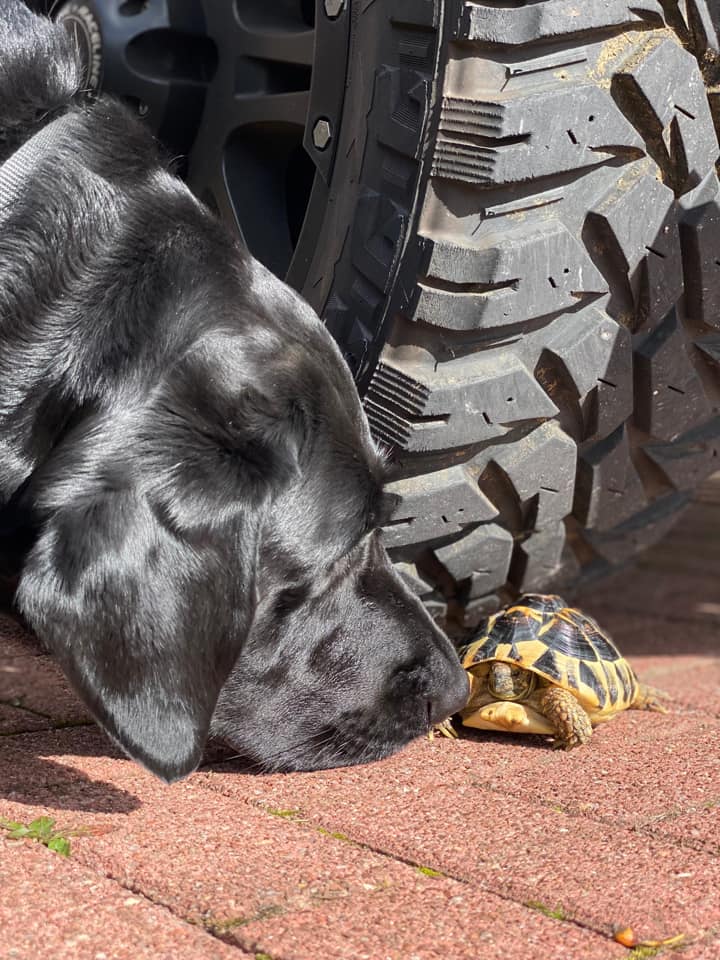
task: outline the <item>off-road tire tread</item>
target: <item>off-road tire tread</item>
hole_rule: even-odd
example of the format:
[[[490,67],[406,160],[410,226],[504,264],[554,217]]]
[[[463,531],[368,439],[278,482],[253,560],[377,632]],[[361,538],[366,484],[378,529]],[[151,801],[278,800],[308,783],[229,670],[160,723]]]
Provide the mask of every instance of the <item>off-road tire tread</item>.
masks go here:
[[[419,209],[403,253],[402,297],[395,300],[384,348],[365,392],[364,403],[375,435],[392,453],[399,473],[392,487],[402,500],[385,536],[397,559],[416,572],[415,588],[443,612],[439,589],[466,626],[515,592],[571,585],[624,562],[663,533],[690,499],[692,490],[719,464],[720,434],[720,190],[717,177],[718,147],[711,108],[717,65],[717,35],[704,0],[591,4],[577,17],[577,4],[555,0],[518,7],[453,0],[436,21],[441,69],[435,93],[424,88],[427,132],[418,162],[425,171]],[[415,283],[408,284],[408,264],[416,269]]]

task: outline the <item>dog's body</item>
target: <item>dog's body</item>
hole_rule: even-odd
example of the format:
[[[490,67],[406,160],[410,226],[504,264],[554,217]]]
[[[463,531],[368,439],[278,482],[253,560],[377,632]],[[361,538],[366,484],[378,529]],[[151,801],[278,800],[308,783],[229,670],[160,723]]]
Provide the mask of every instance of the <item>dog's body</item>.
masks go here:
[[[80,67],[64,31],[29,12],[19,0],[4,0],[0,12],[0,165],[44,128],[49,145],[28,164],[27,181],[0,208],[0,479],[5,561],[18,565],[18,606],[100,722],[130,755],[167,780],[182,776],[197,766],[208,733],[222,738],[267,769],[311,768],[365,761],[388,754],[463,704],[467,684],[450,645],[393,570],[375,532],[382,515],[383,463],[374,447],[349,373],[331,338],[308,305],[259,265],[162,165],[149,134],[121,105],[103,97],[90,106],[79,101]]]

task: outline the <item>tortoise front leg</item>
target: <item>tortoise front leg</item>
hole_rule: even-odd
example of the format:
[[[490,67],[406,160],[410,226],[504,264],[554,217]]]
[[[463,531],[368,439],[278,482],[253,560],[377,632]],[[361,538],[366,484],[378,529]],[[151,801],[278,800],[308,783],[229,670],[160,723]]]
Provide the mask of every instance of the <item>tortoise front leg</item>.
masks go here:
[[[575,697],[570,692],[558,687],[548,687],[540,693],[538,699],[540,711],[554,728],[557,739],[557,745],[567,750],[585,743],[589,740],[592,734],[592,728],[590,720],[586,712]]]

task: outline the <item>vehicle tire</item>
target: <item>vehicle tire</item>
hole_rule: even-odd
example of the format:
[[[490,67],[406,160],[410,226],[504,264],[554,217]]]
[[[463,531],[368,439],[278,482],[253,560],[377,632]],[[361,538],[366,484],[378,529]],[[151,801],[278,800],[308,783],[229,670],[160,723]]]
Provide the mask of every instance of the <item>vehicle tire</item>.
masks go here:
[[[398,508],[384,538],[408,580],[436,614],[466,628],[518,591],[569,588],[627,562],[677,521],[700,481],[720,464],[720,192],[716,168],[719,152],[712,116],[720,104],[717,33],[706,0],[610,0],[582,5],[570,0],[484,0],[318,0],[314,13],[295,0],[315,38],[315,52],[276,54],[247,40],[270,35],[272,9],[286,11],[291,1],[237,0],[232,11],[240,30],[229,26],[219,3],[194,1],[183,34],[212,44],[183,80],[204,91],[191,139],[186,174],[192,188],[244,234],[253,252],[298,288],[323,317],[354,371],[375,436],[392,458]],[[248,110],[253,92],[229,98],[240,82],[259,83],[263,71],[274,78],[263,95],[272,108]],[[299,116],[305,153],[277,161]],[[126,3],[128,17],[146,17],[153,4]],[[279,233],[273,204],[289,212]]]

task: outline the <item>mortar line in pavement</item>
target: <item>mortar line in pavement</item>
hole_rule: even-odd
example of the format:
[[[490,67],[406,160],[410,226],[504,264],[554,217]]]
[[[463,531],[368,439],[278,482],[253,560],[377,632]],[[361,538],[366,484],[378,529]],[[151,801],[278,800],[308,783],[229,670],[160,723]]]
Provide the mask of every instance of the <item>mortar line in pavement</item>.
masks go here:
[[[406,864],[422,872],[424,865],[366,842],[333,832],[298,808],[297,816],[283,816],[286,820],[321,831],[339,842],[348,842],[390,860]],[[715,856],[712,852],[684,842],[679,838],[658,834],[643,824],[639,827],[627,826],[621,827],[630,833],[637,832],[677,849],[687,850],[709,857]],[[589,821],[604,827],[611,825],[617,829],[617,824],[611,818],[577,813],[561,808],[546,800],[538,800],[539,805],[559,812],[568,818]],[[482,888],[504,900],[529,909],[537,909],[503,889],[484,885]],[[569,922],[582,929],[607,937],[607,928],[591,924],[573,916],[568,915],[559,922]],[[478,788],[485,788],[500,796],[522,798],[522,791],[501,790],[489,781],[477,781]],[[269,805],[251,798],[241,798],[243,802],[272,816],[278,816]],[[460,883],[467,887],[474,886],[469,881],[445,870],[437,870],[441,875]],[[228,796],[224,791],[213,786],[211,778],[207,777],[200,782],[201,788]],[[686,810],[679,810],[673,815],[678,816],[703,810],[703,805],[694,805]],[[662,820],[673,818],[663,815]],[[234,800],[241,799],[233,795]]]
[[[656,833],[652,828],[653,824],[671,821],[687,814],[701,813],[706,810],[720,808],[720,799],[703,804],[692,804],[684,809],[675,808],[665,813],[656,815],[636,825],[621,825],[621,829],[658,839],[675,847],[700,853],[713,858],[719,854],[684,838],[668,836]],[[617,830],[618,825],[617,820],[609,816],[576,812],[546,799],[536,799],[535,802],[555,812],[559,812],[572,819],[591,822],[601,826],[610,826]],[[523,799],[522,791],[501,790],[490,781],[479,781],[475,784],[499,796]]]
[[[636,617],[647,623],[655,622],[661,627],[669,623],[681,625],[683,624],[694,627],[702,626],[706,627],[720,624],[720,618],[719,614],[693,616],[688,614],[678,614],[663,610],[662,615],[650,612],[645,608],[639,607],[634,604],[623,602],[622,598],[613,598],[612,605],[612,612],[625,614]],[[694,654],[699,657],[714,655],[711,653],[701,654]],[[644,568],[646,572],[656,572],[649,568]]]
[[[690,806],[686,809],[668,812],[636,826],[624,826],[623,829],[642,833],[678,848],[690,850],[709,856],[718,855],[682,838],[661,835],[652,830],[652,824],[667,821],[686,814],[701,813],[707,806],[702,804]],[[538,799],[539,804],[573,819],[589,821],[598,825],[618,827],[613,818],[595,814],[578,813],[544,799]],[[522,799],[522,791],[514,791],[498,788],[491,779],[474,781],[474,786],[486,789],[500,796]],[[228,795],[221,789],[216,789],[207,774],[212,772],[207,767],[223,764],[223,760],[210,762],[205,769],[199,769],[205,775],[196,782],[199,787],[217,794]],[[95,722],[91,720],[62,722],[52,728],[53,732],[59,733],[84,727],[95,727],[100,731]],[[0,733],[0,738],[25,737],[41,737],[47,734],[48,730],[30,730],[28,731],[14,731],[4,734]],[[243,802],[251,806],[259,808],[272,815],[272,810],[261,803],[250,798],[243,798]],[[714,806],[720,807],[720,799],[713,802]],[[29,708],[17,708],[33,712]],[[0,699],[0,704],[6,702]]]
[[[707,809],[720,808],[720,798],[709,806],[705,804],[693,804],[684,809],[675,809],[654,817],[638,825],[622,825],[622,829],[647,836],[682,850],[688,850],[712,857],[720,854],[706,848],[691,839],[664,835],[652,829],[654,824],[669,821],[688,814],[701,813]],[[554,812],[558,812],[573,820],[588,821],[603,827],[612,826],[615,830],[618,826],[616,819],[598,814],[579,813],[546,799],[536,799],[538,804]],[[473,786],[487,790],[499,796],[523,799],[524,795],[522,791],[502,789],[494,785],[492,779],[474,781]],[[255,800],[243,797],[243,802],[264,810],[272,815],[272,809]],[[225,795],[223,789],[217,790],[208,778],[199,783],[201,788]],[[299,823],[306,822],[299,818],[285,817],[293,822]],[[352,842],[362,846],[362,842],[346,838]]]
[[[64,730],[76,730],[80,727],[94,727],[98,725],[92,720],[53,720],[51,716],[47,718],[39,715],[41,720],[49,719],[51,721],[50,726],[42,727],[38,730],[10,730],[6,733],[0,732],[0,738],[9,739],[13,737],[29,737],[40,734],[54,732],[60,733]],[[33,713],[29,709],[26,713]],[[18,710],[23,708],[17,707]]]
[[[15,730],[4,733],[0,731],[0,739],[4,739],[11,738],[15,736],[27,735],[33,733],[46,732],[52,728],[47,727],[40,730],[34,728],[25,730]]]
[[[299,810],[296,812],[302,816],[289,816],[285,810],[281,813],[273,812],[273,808],[261,802],[243,797],[240,801],[273,817],[281,816],[286,822],[318,832],[339,843],[345,843],[368,851],[390,862],[406,865],[423,874],[452,880],[472,890],[477,887],[465,878],[443,869],[431,868],[412,859],[338,832],[331,831],[321,824],[314,821]],[[533,912],[549,913],[540,906],[532,906],[533,902],[519,899],[501,888],[484,885],[479,888],[505,901]],[[607,929],[593,925],[571,915],[564,915],[563,917],[549,916],[560,923],[569,923],[587,932],[591,932],[607,938]],[[215,790],[212,786],[200,784],[202,788],[227,796],[222,790]]]
[[[242,952],[246,952],[244,947],[236,941],[227,939],[218,935],[202,923],[193,920],[177,912],[168,904],[160,900],[155,899],[132,883],[115,876],[106,870],[100,870],[84,861],[80,861],[70,856],[67,862],[80,871],[91,873],[112,883],[120,889],[132,894],[148,904],[160,909],[176,920],[200,930],[207,936],[213,940],[217,940]],[[275,956],[271,960],[286,960],[282,957]],[[51,856],[58,856],[58,854],[48,851]]]
[[[41,711],[34,707],[28,706],[21,702],[21,698],[12,698],[8,699],[0,698],[0,706],[4,706],[23,711],[31,715],[41,719],[50,721],[52,725],[51,729],[59,729],[89,726],[96,726],[95,720],[58,720],[51,714]],[[0,736],[5,736],[22,733],[38,733],[42,731],[33,730],[31,731],[14,731],[9,734],[0,734]]]
[[[59,732],[67,729],[70,730],[87,727],[97,726],[94,721],[56,720],[51,717],[23,707],[19,707],[1,700],[0,705],[11,706],[15,709],[22,710],[27,713],[40,719],[49,720],[49,725],[40,729],[14,730],[4,733],[0,731],[0,738],[11,738],[17,736],[28,736],[46,734],[49,732]]]
[[[31,707],[24,705],[21,701],[22,698],[9,698],[11,699],[0,698],[0,705],[22,710],[42,719],[51,720],[53,719],[52,715]]]
[[[411,858],[402,856],[367,842],[328,830],[324,825],[298,810],[299,816],[286,816],[282,817],[301,827],[322,833],[335,841],[347,843],[368,851],[388,861],[408,866],[422,873],[430,873],[428,867]],[[104,872],[93,871],[112,880],[119,886],[157,906],[161,906],[174,916],[191,925],[201,926],[207,934],[226,943],[237,946],[237,940],[228,941],[204,925],[175,912],[168,904],[155,900],[136,887]],[[496,896],[500,899],[532,911],[544,912],[541,906],[534,906],[504,889],[482,884],[479,889]],[[607,927],[591,924],[570,914],[562,917],[552,917],[561,923],[569,923],[578,928],[608,938]],[[231,796],[234,802],[240,801],[271,816],[280,816],[271,806],[249,797]],[[454,881],[469,889],[478,887],[467,879],[445,870],[432,870],[438,875]],[[225,796],[230,796],[224,790],[213,785],[212,778],[206,775],[195,781],[200,788]],[[522,793],[499,789],[493,786],[491,781],[479,781],[476,785],[504,797],[519,797]],[[606,818],[576,814],[561,808],[559,812],[570,818],[588,820],[602,826],[609,825]],[[662,842],[675,847],[684,848],[674,837],[659,837]],[[34,737],[46,735],[47,731],[34,731],[16,735]],[[559,807],[541,799],[538,804],[557,811]],[[695,852],[710,856],[709,852],[690,847]],[[93,722],[84,723],[80,726],[94,726]],[[652,831],[642,831],[647,834],[653,836]],[[624,827],[629,832],[636,828]],[[62,727],[54,732],[62,733]]]
[[[621,613],[636,617],[646,622],[656,622],[663,625],[670,623],[677,625],[685,625],[697,628],[699,626],[707,627],[720,625],[720,619],[715,613],[711,616],[692,616],[669,613],[664,611],[662,616],[650,614],[637,607],[625,604],[620,601],[613,603],[613,613]],[[699,657],[719,656],[710,652],[693,654],[691,655]]]

